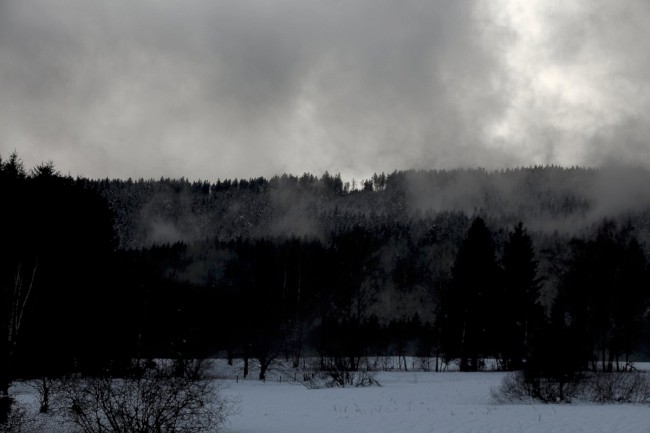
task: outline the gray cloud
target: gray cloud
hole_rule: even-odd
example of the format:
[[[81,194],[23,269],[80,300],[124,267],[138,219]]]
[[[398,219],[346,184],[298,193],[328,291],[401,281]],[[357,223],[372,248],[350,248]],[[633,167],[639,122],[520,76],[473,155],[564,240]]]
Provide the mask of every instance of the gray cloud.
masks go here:
[[[650,107],[650,88],[647,84],[650,73],[650,54],[646,48],[646,41],[650,39],[650,28],[645,24],[650,17],[650,6],[643,0],[572,2],[547,2],[533,0],[526,12],[518,11],[511,16],[511,22],[525,22],[529,27],[518,26],[519,41],[512,46],[509,74],[517,89],[517,96],[512,98],[503,123],[509,126],[510,133],[505,135],[506,141],[525,143],[534,162],[570,165],[604,165],[612,162],[650,165],[650,148],[648,144],[647,114]]]
[[[630,11],[603,0],[597,9],[543,11],[536,15],[544,34],[533,42],[541,50],[540,65],[561,73],[560,85],[585,72],[582,94],[593,98],[582,102],[539,85],[539,77],[525,60],[530,42],[515,15],[502,18],[494,11],[511,3],[487,7],[485,2],[466,1],[370,0],[340,1],[189,0],[185,1],[123,0],[108,2],[25,0],[5,0],[0,7],[0,155],[18,150],[29,166],[52,158],[61,170],[93,177],[152,177],[165,176],[201,178],[268,176],[283,172],[340,172],[345,176],[366,177],[376,171],[411,168],[437,168],[480,165],[490,168],[538,163],[599,163],[619,154],[632,161],[645,152],[647,106],[646,87],[648,55],[640,41],[648,32],[642,24],[649,13],[641,0],[623,1]],[[617,87],[610,91],[604,85],[611,82]]]

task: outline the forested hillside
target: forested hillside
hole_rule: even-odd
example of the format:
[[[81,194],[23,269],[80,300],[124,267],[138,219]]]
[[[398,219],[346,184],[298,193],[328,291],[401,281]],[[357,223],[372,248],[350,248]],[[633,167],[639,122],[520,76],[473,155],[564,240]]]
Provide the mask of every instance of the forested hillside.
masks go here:
[[[478,169],[428,172],[408,171],[377,175],[356,185],[343,182],[339,176],[283,176],[267,179],[205,181],[172,180],[94,180],[60,175],[51,163],[26,170],[16,155],[1,161],[3,207],[2,282],[9,313],[2,319],[10,342],[3,352],[11,375],[54,375],[76,370],[118,369],[134,358],[217,355],[258,361],[262,375],[280,355],[299,365],[306,356],[319,356],[322,368],[355,370],[366,355],[421,356],[429,368],[440,368],[444,362],[457,362],[463,370],[479,370],[485,357],[497,358],[502,369],[518,369],[559,351],[583,367],[611,370],[647,354],[649,319],[648,243],[650,230],[650,172],[640,169],[598,169],[539,167],[493,172]]]
[[[483,170],[409,171],[378,175],[361,182],[343,182],[340,177],[326,173],[319,178],[309,174],[298,177],[286,175],[266,179],[220,180],[215,183],[182,179],[138,180],[84,180],[88,188],[94,189],[107,200],[115,213],[117,233],[122,247],[130,248],[177,241],[190,242],[212,237],[222,240],[283,236],[294,236],[325,239],[331,234],[356,225],[370,228],[390,224],[431,225],[460,213],[468,217],[481,215],[489,219],[494,228],[509,227],[522,220],[532,232],[579,234],[604,218],[632,220],[644,242],[648,239],[650,191],[646,186],[650,180],[650,172],[644,169],[624,168],[594,169],[550,167],[535,167],[493,172]]]

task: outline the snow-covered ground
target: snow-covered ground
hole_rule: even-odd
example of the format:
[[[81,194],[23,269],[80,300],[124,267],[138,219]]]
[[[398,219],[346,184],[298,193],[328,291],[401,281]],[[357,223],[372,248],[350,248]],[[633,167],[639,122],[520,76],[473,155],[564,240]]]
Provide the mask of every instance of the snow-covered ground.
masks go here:
[[[309,389],[291,379],[292,371],[286,368],[276,368],[269,372],[269,381],[261,382],[253,379],[241,380],[241,365],[227,366],[223,360],[215,365],[215,374],[224,377],[222,395],[238,401],[238,413],[230,416],[227,427],[229,433],[476,433],[650,433],[650,405],[613,404],[601,405],[578,402],[570,404],[496,404],[491,397],[491,389],[499,385],[505,373],[495,372],[464,373],[456,372],[410,372],[398,371],[377,373],[376,378],[380,383],[380,387]],[[16,394],[20,400],[35,405],[33,390],[17,383]],[[47,433],[71,433],[51,419],[45,418]],[[650,372],[650,364],[638,364],[637,368]],[[250,376],[255,377],[255,368]]]
[[[546,404],[526,404],[502,405],[494,403],[490,396],[490,388],[498,386],[504,374],[495,372],[465,373],[390,372],[376,375],[382,387],[309,390],[297,383],[270,381],[263,383],[256,381],[228,381],[224,394],[240,399],[239,414],[230,417],[229,426],[230,433],[346,433],[363,432],[384,433],[404,433],[535,432],[650,433],[650,407],[639,405],[598,405],[578,403],[550,405]]]

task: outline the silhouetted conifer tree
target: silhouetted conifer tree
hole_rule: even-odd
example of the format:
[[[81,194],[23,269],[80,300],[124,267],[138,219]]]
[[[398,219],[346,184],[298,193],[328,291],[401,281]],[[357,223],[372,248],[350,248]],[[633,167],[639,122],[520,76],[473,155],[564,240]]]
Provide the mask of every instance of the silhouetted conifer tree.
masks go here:
[[[543,308],[539,303],[540,280],[537,274],[537,262],[531,239],[520,221],[515,227],[504,246],[502,261],[503,269],[503,299],[497,314],[500,319],[501,326],[498,348],[503,368],[507,370],[520,369],[527,355],[530,340],[544,323],[544,313]]]
[[[498,329],[498,304],[500,300],[501,285],[500,270],[496,260],[495,251],[491,233],[482,218],[477,217],[473,222],[460,248],[452,269],[452,280],[442,310],[444,350],[446,357],[460,358],[460,367],[462,371],[475,371],[479,369],[481,357],[488,355],[493,349]]]

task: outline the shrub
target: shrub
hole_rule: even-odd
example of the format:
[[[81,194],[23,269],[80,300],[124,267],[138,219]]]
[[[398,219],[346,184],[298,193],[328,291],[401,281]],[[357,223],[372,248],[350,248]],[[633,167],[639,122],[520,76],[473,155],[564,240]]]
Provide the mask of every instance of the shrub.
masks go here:
[[[583,375],[581,379],[563,384],[555,380],[547,378],[528,378],[521,372],[516,372],[506,376],[499,387],[491,391],[492,398],[499,403],[530,401],[536,400],[546,402],[570,401],[574,398],[599,403],[650,403],[650,377],[644,373],[636,372],[610,373],[594,373]]]
[[[207,376],[207,365],[203,360],[178,363],[158,363],[139,365],[123,378],[99,377],[73,378],[67,381],[62,388],[58,402],[57,411],[67,423],[75,425],[84,433],[134,433],[145,432],[168,433],[198,433],[219,431],[234,408],[233,402],[220,395],[220,387]]]
[[[610,402],[629,403],[650,403],[650,377],[644,373],[636,372],[627,372],[625,373],[597,373],[589,377],[585,384],[585,398],[593,402],[606,403]]]
[[[379,382],[376,380],[374,372],[372,372],[367,364],[361,365],[357,370],[351,370],[341,367],[337,362],[327,362],[324,369],[319,370],[316,366],[310,371],[304,372],[301,383],[306,387],[310,389],[314,389],[351,386],[354,387],[380,386]]]
[[[577,379],[570,382],[561,382],[552,378],[542,377],[531,378],[522,372],[513,372],[504,377],[500,386],[491,390],[491,395],[494,400],[499,403],[517,402],[538,400],[544,402],[568,402],[579,394],[580,383]]]

